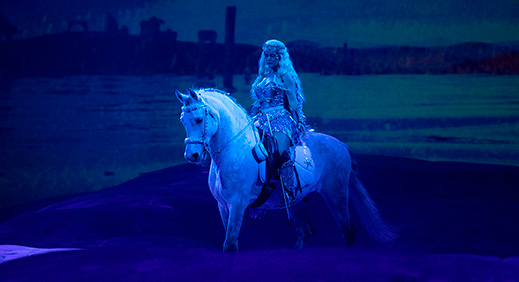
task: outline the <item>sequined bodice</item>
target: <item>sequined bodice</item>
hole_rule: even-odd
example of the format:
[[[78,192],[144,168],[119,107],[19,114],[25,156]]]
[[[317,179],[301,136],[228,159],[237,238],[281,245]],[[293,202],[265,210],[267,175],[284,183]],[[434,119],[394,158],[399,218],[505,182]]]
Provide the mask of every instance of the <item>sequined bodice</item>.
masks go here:
[[[254,90],[255,94],[263,109],[273,107],[279,106],[283,106],[284,102],[284,95],[287,90],[286,89],[278,74],[271,73],[264,76],[260,82],[254,85]]]

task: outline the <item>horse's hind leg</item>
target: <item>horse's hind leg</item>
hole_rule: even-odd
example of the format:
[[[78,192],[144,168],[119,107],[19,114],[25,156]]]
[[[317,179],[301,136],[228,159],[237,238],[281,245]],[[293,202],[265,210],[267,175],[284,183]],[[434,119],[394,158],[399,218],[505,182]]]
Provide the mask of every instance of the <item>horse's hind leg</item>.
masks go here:
[[[308,215],[304,206],[305,204],[303,200],[294,205],[290,209],[290,215],[294,224],[296,228],[297,236],[297,241],[295,247],[296,249],[300,249],[306,247],[312,236],[314,232],[314,229],[311,223]]]
[[[348,185],[350,176],[349,172],[345,175],[335,174],[341,179],[337,179],[334,181],[330,181],[330,183],[324,183],[320,192],[320,193],[334,217],[340,229],[348,247],[351,247],[354,243],[356,231],[352,223],[349,208],[349,187]]]

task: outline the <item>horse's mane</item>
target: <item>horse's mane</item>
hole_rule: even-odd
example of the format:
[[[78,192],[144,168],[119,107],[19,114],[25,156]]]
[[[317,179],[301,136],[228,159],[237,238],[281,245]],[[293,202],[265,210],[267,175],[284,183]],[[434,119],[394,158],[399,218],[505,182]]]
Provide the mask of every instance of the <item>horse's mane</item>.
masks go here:
[[[243,111],[245,115],[249,118],[248,112],[236,101],[236,98],[232,97],[231,94],[222,90],[214,88],[201,88],[193,90],[197,93],[198,93],[203,99],[205,95],[209,95],[219,99],[221,102],[222,100],[221,98],[227,99],[238,108]]]

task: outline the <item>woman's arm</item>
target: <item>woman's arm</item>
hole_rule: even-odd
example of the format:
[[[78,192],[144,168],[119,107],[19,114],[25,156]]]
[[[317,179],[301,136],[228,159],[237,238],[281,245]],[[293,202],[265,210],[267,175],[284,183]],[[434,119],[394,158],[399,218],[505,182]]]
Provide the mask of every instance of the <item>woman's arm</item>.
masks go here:
[[[298,106],[297,93],[296,85],[293,78],[290,75],[284,74],[281,77],[288,91],[286,92],[289,108],[289,110],[294,113],[297,112]]]
[[[251,106],[249,111],[249,115],[254,118],[259,112],[261,107],[259,102],[257,101],[259,100],[255,100]]]

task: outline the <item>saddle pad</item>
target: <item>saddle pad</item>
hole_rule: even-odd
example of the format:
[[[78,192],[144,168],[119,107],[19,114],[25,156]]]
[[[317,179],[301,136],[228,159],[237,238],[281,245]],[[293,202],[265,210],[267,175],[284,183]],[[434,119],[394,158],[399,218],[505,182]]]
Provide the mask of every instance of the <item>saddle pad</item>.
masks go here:
[[[296,147],[295,167],[302,187],[303,187],[313,182],[314,178],[315,165],[310,150],[306,145]]]

